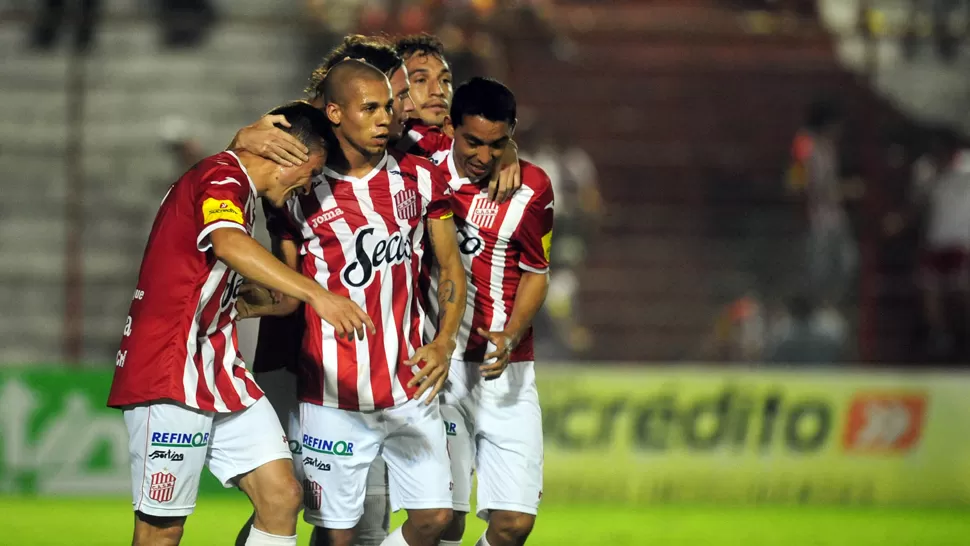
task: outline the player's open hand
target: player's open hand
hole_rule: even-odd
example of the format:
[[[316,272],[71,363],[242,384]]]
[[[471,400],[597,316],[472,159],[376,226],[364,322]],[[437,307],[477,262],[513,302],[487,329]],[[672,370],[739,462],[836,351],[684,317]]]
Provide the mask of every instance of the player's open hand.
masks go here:
[[[289,122],[281,115],[268,115],[262,117],[256,122],[243,128],[238,132],[234,141],[234,148],[241,149],[273,161],[285,167],[292,167],[301,165],[308,160],[308,149],[298,139],[275,126],[275,123],[290,128]]]
[[[415,400],[419,399],[428,389],[432,389],[425,404],[430,404],[437,396],[443,387],[447,379],[450,365],[450,355],[453,350],[453,342],[450,351],[447,343],[440,341],[434,341],[417,349],[414,354],[406,363],[409,366],[419,365],[422,361],[424,364],[408,384],[408,388],[419,387],[413,396]]]
[[[518,190],[521,185],[521,171],[517,149],[516,145],[513,141],[509,141],[496,173],[493,174],[489,182],[488,193],[490,200],[497,203],[502,203],[508,200]]]
[[[483,356],[486,362],[479,367],[482,377],[486,380],[492,380],[500,377],[508,366],[511,353],[516,344],[512,335],[504,331],[489,332],[481,328],[477,328],[477,332],[495,345],[496,350]]]
[[[312,298],[307,302],[322,319],[334,327],[336,336],[351,340],[356,332],[357,339],[362,340],[366,331],[372,335],[376,334],[376,329],[370,317],[358,305],[348,298],[334,294],[321,288],[318,295]]]

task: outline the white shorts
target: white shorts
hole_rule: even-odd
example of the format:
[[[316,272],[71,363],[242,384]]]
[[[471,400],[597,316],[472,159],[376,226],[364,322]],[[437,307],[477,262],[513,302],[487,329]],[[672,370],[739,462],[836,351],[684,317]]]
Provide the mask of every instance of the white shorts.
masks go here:
[[[464,414],[462,406],[450,404],[441,404],[441,412],[446,432],[448,451],[451,466],[453,510],[466,513],[470,512],[470,503],[474,458],[474,447],[472,438],[469,433],[468,420]]]
[[[172,403],[155,403],[127,408],[123,412],[128,433],[134,509],[148,515],[162,517],[182,517],[191,514],[195,506],[202,469],[204,465],[227,487],[234,487],[236,478],[274,460],[291,458],[285,434],[271,404],[264,396],[248,408],[235,413],[219,413],[203,412]]]
[[[294,472],[298,480],[302,483],[305,476],[303,468],[305,464],[310,464],[310,457],[304,457],[300,438],[300,405],[297,394],[296,376],[284,368],[255,374],[255,379],[273,405],[280,421],[286,430],[289,441],[289,448],[293,458]],[[388,493],[388,484],[386,466],[381,457],[376,457],[368,472],[366,494],[386,497]],[[368,521],[384,520],[385,507],[378,516],[363,518]],[[367,506],[377,505],[368,502]]]
[[[391,510],[451,508],[450,471],[445,433],[437,400],[428,405],[422,400],[413,400],[396,407],[370,412],[348,411],[301,402],[302,443],[305,478],[304,519],[315,526],[333,529],[353,529],[363,515],[367,474],[373,461],[382,453],[387,466],[390,488]]]
[[[511,511],[536,515],[542,494],[543,480],[543,445],[542,418],[535,378],[534,362],[511,363],[499,379],[482,381],[478,369],[480,364],[452,361],[449,379],[449,393],[445,396],[457,409],[456,413],[463,418],[468,431],[469,447],[456,456],[475,456],[474,468],[478,478],[477,516],[487,520],[489,510]],[[471,473],[465,471],[466,465],[459,462],[452,464],[456,491],[471,490]],[[460,510],[461,500],[455,495],[455,510]],[[451,458],[455,459],[457,450],[453,450]]]

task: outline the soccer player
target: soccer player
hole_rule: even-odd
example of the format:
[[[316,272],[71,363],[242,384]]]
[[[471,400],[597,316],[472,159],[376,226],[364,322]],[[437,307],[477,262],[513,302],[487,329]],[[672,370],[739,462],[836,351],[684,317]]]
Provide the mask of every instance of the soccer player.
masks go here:
[[[254,375],[272,402],[291,438],[299,439],[299,403],[297,397],[295,377],[305,323],[301,309],[284,317],[267,316],[261,320],[253,366]],[[379,38],[351,35],[331,51],[312,75],[306,90],[310,104],[322,109],[325,105],[323,94],[323,82],[329,70],[347,58],[362,60],[384,73],[390,81],[394,98],[393,119],[388,129],[391,141],[400,138],[409,115],[414,109],[408,94],[408,77],[402,61],[391,44]],[[355,546],[378,546],[388,536],[390,510],[386,466],[379,455],[369,468],[363,514],[355,529]],[[298,243],[302,238],[302,233],[288,231],[286,238],[272,237],[274,253],[296,270],[300,270]],[[240,131],[235,140],[261,151],[269,152],[271,140],[251,127]],[[294,460],[294,470],[298,479],[303,480],[303,464],[311,464],[313,457],[303,454],[302,443],[292,439],[290,445]],[[271,232],[280,233],[291,228],[278,211],[264,203]],[[325,544],[328,536],[315,530],[310,543]],[[286,314],[289,309],[274,301],[272,314]],[[237,545],[242,545],[252,521],[251,517],[237,540]],[[260,309],[257,315],[268,311]]]
[[[408,510],[408,521],[381,543],[385,546],[434,546],[451,518],[450,468],[437,396],[446,379],[448,363],[464,310],[465,276],[458,253],[455,229],[440,173],[428,160],[385,150],[394,114],[392,88],[384,73],[357,60],[345,60],[329,70],[323,82],[325,108],[343,156],[334,155],[311,194],[291,201],[287,211],[302,233],[303,272],[331,290],[346,295],[366,309],[380,328],[362,341],[336,339],[331,328],[307,313],[299,380],[303,455],[314,460],[304,466],[304,519],[327,532],[330,545],[345,546],[353,542],[353,529],[362,515],[367,469],[381,451],[388,467],[392,508]],[[413,290],[424,250],[423,233],[427,229],[440,268],[439,287],[441,318],[437,338],[421,346],[425,313]]]
[[[332,293],[281,263],[252,238],[257,196],[281,205],[296,192],[304,192],[326,161],[329,124],[320,111],[305,103],[290,103],[271,112],[286,117],[290,126],[285,130],[307,147],[308,159],[301,167],[284,167],[244,151],[227,151],[204,159],[173,184],[161,204],[150,235],[116,361],[116,369],[107,404],[123,410],[128,433],[135,519],[133,545],[167,545],[180,543],[186,517],[193,512],[203,464],[227,487],[238,486],[253,502],[257,516],[247,545],[296,545],[295,529],[301,490],[294,478],[286,438],[272,407],[245,368],[237,350],[235,301],[244,278],[303,302],[341,335],[364,334],[365,326],[374,328],[368,316],[353,301]]]
[[[516,103],[512,91],[497,81],[475,77],[458,88],[450,108],[450,122],[454,128],[454,143],[441,168],[449,172],[450,199],[459,233],[461,256],[468,280],[467,307],[453,358],[443,413],[452,404],[464,420],[468,436],[452,438],[455,519],[441,542],[442,546],[460,545],[468,497],[458,497],[471,489],[471,473],[455,453],[474,453],[478,483],[477,516],[488,521],[487,532],[478,540],[478,546],[510,546],[523,544],[532,530],[541,496],[543,457],[541,414],[535,380],[532,323],[546,296],[554,200],[550,179],[540,168],[521,160],[522,186],[505,204],[489,200],[486,181],[497,166],[516,123]],[[474,445],[464,448],[455,443],[469,437]]]
[[[429,158],[438,166],[447,154],[451,144],[450,133],[452,127],[446,123],[453,94],[452,73],[445,57],[443,44],[437,37],[427,34],[416,34],[400,38],[396,44],[397,52],[405,62],[410,84],[410,96],[416,109],[402,139],[395,143],[396,149]],[[509,199],[521,184],[517,151],[513,141],[509,140],[505,161],[490,176],[488,184],[489,196],[493,201],[501,203]]]

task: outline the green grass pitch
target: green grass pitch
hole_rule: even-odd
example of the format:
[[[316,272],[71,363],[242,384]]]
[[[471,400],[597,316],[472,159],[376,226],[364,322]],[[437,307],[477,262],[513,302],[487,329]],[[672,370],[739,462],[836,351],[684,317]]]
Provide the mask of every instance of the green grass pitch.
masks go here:
[[[735,507],[673,506],[656,507],[584,506],[549,503],[542,506],[536,528],[529,542],[532,546],[589,545],[616,546],[913,546],[970,546],[970,511],[938,509],[889,509],[846,507]],[[65,545],[90,546],[130,544],[132,521],[130,502],[123,498],[93,499],[0,497],[0,545],[58,546]],[[231,545],[240,525],[249,515],[250,509],[246,499],[229,497],[203,498],[188,522],[183,544],[189,546]],[[473,544],[484,528],[482,522],[471,520],[464,544]],[[300,523],[301,546],[307,544],[309,529]],[[402,517],[397,515],[394,525],[400,524]]]

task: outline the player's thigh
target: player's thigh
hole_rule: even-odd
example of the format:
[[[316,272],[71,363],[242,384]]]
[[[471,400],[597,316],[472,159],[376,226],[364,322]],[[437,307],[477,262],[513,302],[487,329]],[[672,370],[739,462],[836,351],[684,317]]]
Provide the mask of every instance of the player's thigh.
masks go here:
[[[536,515],[542,494],[543,472],[542,414],[535,389],[522,392],[518,401],[482,399],[476,408],[475,433],[477,439],[476,468],[478,479],[477,512],[479,517],[486,519],[488,510],[501,510]]]
[[[460,406],[448,404],[442,404],[440,409],[444,422],[448,452],[451,470],[453,510],[466,513],[470,511],[470,498],[472,487],[472,481],[474,458],[473,440],[470,434],[468,421]]]
[[[155,403],[129,408],[124,411],[124,418],[129,435],[129,449],[134,511],[157,518],[178,518],[191,514],[196,504],[200,477],[205,463],[213,420],[211,415],[171,403]]]
[[[400,406],[384,410],[388,431],[384,444],[383,456],[388,468],[391,510],[409,509],[414,510],[452,508],[453,502],[451,491],[451,471],[445,431],[437,399],[428,405],[422,400],[411,400]]]
[[[265,397],[269,400],[273,407],[287,436],[290,451],[292,455],[294,473],[298,481],[302,482],[303,478],[302,465],[302,451],[300,439],[300,425],[299,402],[297,394],[296,376],[285,368],[254,374],[257,384],[263,389]]]
[[[238,478],[272,461],[282,459],[291,460],[290,449],[281,424],[268,398],[262,397],[249,407],[237,412],[216,415],[214,419],[208,465],[211,472],[226,488],[236,486]]]
[[[353,529],[363,515],[368,471],[372,462],[377,456],[384,437],[384,426],[378,422],[377,414],[342,410],[305,403],[301,403],[301,434],[304,480],[304,519],[313,525],[333,529]]]

